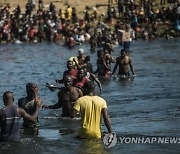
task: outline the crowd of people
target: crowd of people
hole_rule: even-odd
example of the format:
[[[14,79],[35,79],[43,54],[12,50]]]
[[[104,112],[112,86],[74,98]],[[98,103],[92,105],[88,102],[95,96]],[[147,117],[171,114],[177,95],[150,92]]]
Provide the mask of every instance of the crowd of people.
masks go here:
[[[71,47],[85,42],[90,43],[93,52],[97,46],[101,46],[105,42],[117,43],[121,44],[128,41],[122,39],[122,37],[119,37],[119,31],[129,31],[131,34],[131,38],[128,40],[136,39],[140,37],[146,39],[152,39],[159,36],[164,35],[174,29],[174,33],[179,32],[180,10],[180,4],[177,0],[176,2],[167,7],[163,6],[159,9],[155,9],[153,1],[141,1],[141,3],[137,3],[132,0],[125,2],[123,0],[119,0],[116,2],[117,6],[112,4],[112,2],[107,3],[107,13],[102,13],[98,12],[98,7],[93,7],[91,8],[87,6],[84,11],[84,16],[80,18],[77,13],[76,8],[69,5],[67,7],[65,10],[58,8],[51,2],[48,8],[43,7],[43,1],[39,0],[38,7],[32,2],[27,2],[25,11],[20,11],[23,9],[18,5],[12,12],[10,4],[7,4],[0,7],[0,43],[4,43],[43,42],[43,41],[54,42]],[[159,25],[166,25],[168,22],[171,28],[164,29],[163,34],[159,32]]]
[[[39,6],[37,11],[35,14],[35,4],[27,3],[25,13],[22,13],[19,6],[10,14],[10,4],[0,8],[0,43],[4,43],[15,42],[13,43],[32,42],[53,41],[57,43],[61,42],[70,48],[81,43],[90,43],[91,52],[96,52],[97,48],[97,68],[95,71],[90,61],[90,56],[86,56],[84,49],[78,49],[78,57],[70,57],[67,61],[67,70],[64,71],[62,79],[54,79],[57,84],[64,84],[64,86],[54,86],[58,91],[58,102],[53,105],[42,104],[42,98],[39,98],[38,93],[39,90],[38,85],[29,82],[26,86],[27,96],[19,99],[18,106],[13,104],[13,92],[7,91],[3,94],[4,108],[0,109],[0,125],[1,129],[0,134],[0,141],[15,141],[19,140],[19,120],[22,116],[24,120],[23,126],[25,130],[27,128],[37,129],[38,125],[38,112],[40,107],[47,109],[55,109],[62,108],[61,118],[74,118],[79,112],[81,117],[81,129],[78,135],[79,138],[101,138],[101,115],[103,118],[109,134],[111,134],[112,130],[107,109],[106,101],[102,98],[95,95],[95,85],[97,84],[100,91],[104,90],[99,79],[101,77],[110,78],[112,74],[114,76],[117,69],[119,66],[118,76],[128,78],[131,76],[136,76],[132,63],[131,57],[127,54],[131,52],[130,44],[133,39],[137,39],[138,35],[140,35],[145,39],[152,39],[158,36],[157,25],[157,19],[159,19],[163,22],[168,21],[175,22],[180,17],[179,15],[180,3],[178,2],[173,5],[173,9],[167,8],[163,8],[157,12],[152,8],[152,3],[144,1],[140,5],[142,9],[139,10],[139,6],[131,0],[130,2],[126,4],[121,1],[117,1],[118,6],[117,10],[109,4],[115,3],[109,0],[107,12],[107,16],[102,14],[98,15],[97,10],[94,8],[92,13],[90,13],[91,9],[87,6],[83,20],[78,18],[75,8],[67,7],[66,11],[60,10],[57,12],[55,5],[51,2],[47,11],[43,7],[43,2],[39,0]],[[119,44],[124,46],[123,47],[120,52],[120,56],[115,58],[110,54],[114,51],[114,47]],[[114,19],[123,19],[118,21],[110,27],[109,23]],[[111,68],[111,63],[115,63],[113,70]],[[153,26],[149,29],[150,25]]]
[[[58,95],[58,102],[53,105],[49,105],[43,104],[41,108],[50,109],[55,109],[62,108],[61,118],[74,118],[77,114],[79,112],[81,116],[81,129],[78,135],[79,138],[94,138],[101,139],[101,115],[103,116],[105,124],[108,130],[109,135],[112,135],[112,130],[108,114],[106,101],[102,98],[95,95],[95,85],[97,84],[100,91],[102,91],[102,87],[101,83],[98,78],[99,77],[104,77],[109,78],[111,69],[110,68],[110,58],[113,62],[117,62],[113,70],[113,76],[118,66],[119,66],[119,70],[118,75],[123,76],[130,77],[129,68],[130,67],[133,77],[135,74],[132,64],[131,58],[127,55],[126,56],[127,52],[124,48],[120,51],[121,55],[115,60],[108,52],[103,51],[103,49],[98,51],[97,70],[93,72],[93,67],[90,61],[90,56],[85,56],[85,52],[83,49],[79,49],[77,57],[71,57],[67,62],[67,70],[64,71],[62,79],[55,79],[57,84],[64,84],[64,86],[54,86],[55,89],[59,90]],[[4,106],[0,111],[0,125],[1,129],[0,134],[0,141],[16,141],[20,139],[19,133],[20,125],[20,119],[22,116],[24,121],[23,123],[24,131],[29,130],[34,134],[38,134],[38,112],[40,107],[42,103],[42,99],[38,95],[39,89],[38,85],[29,82],[26,86],[27,97],[23,97],[18,100],[18,106],[13,104],[14,99],[13,97],[13,93],[9,91],[6,91],[3,96]],[[99,73],[97,77],[94,73]]]
[[[44,105],[41,107],[52,109],[62,108],[62,117],[74,118],[79,111],[81,115],[81,129],[78,135],[79,138],[90,138],[101,139],[101,115],[103,115],[104,121],[106,126],[108,130],[109,135],[111,135],[112,131],[107,109],[107,105],[105,100],[99,96],[95,96],[95,87],[93,82],[89,81],[85,83],[84,88],[84,96],[80,89],[73,86],[72,85],[73,80],[71,76],[66,76],[64,79],[64,86],[58,94],[59,100],[57,104],[51,105]],[[13,104],[14,98],[13,93],[7,90],[3,95],[4,107],[0,111],[0,141],[12,142],[20,140],[20,136],[19,132],[20,128],[20,118],[23,117],[24,121],[23,125],[24,127],[24,132],[26,129],[30,129],[37,134],[38,115],[39,109],[42,103],[42,99],[38,97],[38,86],[32,83],[28,83],[26,87],[27,91],[27,96],[19,99],[18,106]]]
[[[108,59],[112,58],[110,54],[105,52],[103,55],[103,50],[99,50],[101,60],[97,59],[97,70],[93,73],[93,67],[90,61],[90,57],[84,55],[85,53],[83,49],[79,49],[79,56],[71,58],[67,61],[67,70],[64,71],[62,79],[55,79],[57,84],[64,84],[64,86],[56,86],[55,88],[59,90],[58,95],[58,102],[53,105],[49,105],[43,104],[41,108],[50,109],[55,109],[62,108],[61,118],[74,118],[79,112],[81,117],[81,129],[78,136],[80,138],[92,138],[101,139],[101,116],[103,117],[106,126],[108,130],[109,135],[112,135],[112,130],[108,114],[106,101],[102,98],[95,95],[95,85],[97,84],[100,91],[102,91],[102,87],[101,83],[94,73],[98,72],[98,76],[106,77],[107,78],[111,76],[107,72],[105,65],[109,65],[107,62],[107,56]],[[20,139],[19,133],[20,125],[20,119],[22,116],[24,121],[23,123],[24,131],[29,130],[35,134],[38,133],[38,112],[40,107],[42,103],[42,99],[38,95],[39,89],[38,85],[29,82],[26,86],[27,97],[23,97],[18,100],[18,106],[13,104],[14,99],[13,97],[13,93],[9,91],[6,91],[3,96],[4,106],[0,111],[0,125],[1,129],[0,134],[0,141],[16,141]],[[119,71],[117,74],[129,77],[129,66],[131,70],[134,77],[135,74],[130,57],[126,55],[127,51],[123,49],[121,51],[121,55],[117,57],[116,64],[114,68],[113,75],[119,65]],[[108,72],[110,72],[109,68]]]

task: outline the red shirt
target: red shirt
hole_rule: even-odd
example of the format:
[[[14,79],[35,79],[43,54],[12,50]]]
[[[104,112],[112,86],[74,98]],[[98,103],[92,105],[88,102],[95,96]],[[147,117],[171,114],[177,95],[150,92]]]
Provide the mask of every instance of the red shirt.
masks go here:
[[[77,80],[79,79],[75,80],[74,79],[74,83],[75,87],[82,88],[83,88],[84,84],[89,81],[91,81],[86,77],[82,77],[84,78],[80,81]]]
[[[76,78],[78,74],[78,70],[76,69],[71,69],[73,70],[68,71],[70,70],[66,70],[63,75],[64,76],[70,75]]]

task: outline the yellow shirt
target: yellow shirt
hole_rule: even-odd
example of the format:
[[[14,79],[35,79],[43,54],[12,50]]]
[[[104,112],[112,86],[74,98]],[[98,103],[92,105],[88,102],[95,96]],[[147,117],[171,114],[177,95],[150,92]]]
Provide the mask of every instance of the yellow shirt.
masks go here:
[[[107,108],[106,101],[102,98],[98,96],[84,96],[80,98],[76,101],[76,102],[74,106],[74,110],[75,108],[79,113],[80,111],[81,117],[81,128],[79,132],[79,136],[82,138],[91,138],[100,139],[101,137],[101,112],[103,108]]]
[[[67,17],[69,21],[71,19],[72,15],[72,8],[68,8],[67,11],[68,17]]]

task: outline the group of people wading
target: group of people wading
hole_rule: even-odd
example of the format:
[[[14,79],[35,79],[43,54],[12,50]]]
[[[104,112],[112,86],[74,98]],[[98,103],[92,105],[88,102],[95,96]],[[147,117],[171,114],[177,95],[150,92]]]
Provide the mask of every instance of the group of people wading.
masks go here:
[[[0,111],[0,141],[18,141],[20,138],[19,132],[20,128],[20,119],[22,116],[24,120],[23,124],[24,130],[31,129],[35,132],[38,128],[38,116],[40,107],[47,109],[55,109],[62,108],[61,118],[74,118],[79,113],[81,117],[81,128],[78,134],[78,138],[92,138],[101,139],[101,117],[103,117],[105,125],[110,135],[112,134],[112,130],[109,118],[106,101],[99,96],[95,95],[95,84],[97,84],[100,91],[104,91],[103,90],[100,80],[101,77],[106,78],[110,78],[112,74],[114,76],[117,69],[119,66],[119,69],[117,74],[126,78],[130,77],[129,66],[133,76],[137,76],[134,71],[131,58],[126,54],[130,52],[130,40],[131,42],[133,32],[129,23],[128,24],[117,22],[114,26],[115,31],[112,31],[110,27],[107,26],[100,15],[98,19],[94,14],[93,18],[88,18],[88,7],[86,10],[84,20],[77,20],[76,11],[72,10],[69,5],[67,9],[67,21],[63,16],[63,14],[60,9],[58,16],[54,4],[51,3],[47,12],[41,6],[35,15],[32,14],[33,8],[30,8],[27,4],[25,14],[21,15],[21,9],[18,5],[13,14],[10,14],[9,7],[11,6],[8,5],[0,9],[2,13],[0,16],[0,43],[7,43],[12,42],[16,43],[29,42],[53,41],[57,42],[64,39],[64,45],[69,45],[71,48],[73,44],[72,38],[77,44],[89,42],[91,51],[95,53],[97,48],[102,48],[97,51],[97,69],[94,71],[90,60],[90,56],[85,56],[85,53],[83,49],[79,49],[77,57],[72,57],[67,60],[67,70],[64,71],[62,79],[57,79],[55,80],[57,84],[64,84],[64,86],[55,86],[58,91],[58,102],[53,105],[42,104],[42,99],[38,95],[39,89],[38,85],[29,82],[26,86],[27,97],[23,97],[18,100],[18,106],[14,104],[14,99],[13,92],[9,91],[4,92],[3,96],[4,106]],[[120,52],[120,54],[116,59],[110,54],[118,44],[123,45],[123,48]],[[90,23],[98,20],[97,24],[94,29]],[[111,63],[115,63],[114,69],[111,71]]]
[[[93,71],[93,67],[90,61],[90,56],[85,56],[85,53],[83,49],[79,49],[77,57],[72,57],[67,60],[67,70],[64,71],[62,79],[56,79],[56,84],[64,83],[64,86],[55,86],[59,90],[58,95],[58,102],[53,105],[42,105],[42,99],[38,95],[39,89],[38,85],[29,82],[26,86],[27,97],[23,97],[18,100],[18,106],[13,104],[14,98],[13,93],[7,90],[3,95],[4,107],[0,111],[0,127],[1,125],[0,140],[3,141],[18,141],[20,138],[19,132],[20,126],[20,119],[22,116],[24,120],[23,124],[24,130],[31,129],[34,131],[38,130],[38,115],[40,107],[47,109],[55,109],[62,108],[61,118],[73,118],[79,113],[81,117],[81,128],[78,135],[79,138],[92,138],[101,139],[101,116],[103,117],[105,125],[106,125],[109,135],[111,135],[112,131],[108,113],[106,101],[99,96],[95,95],[95,82],[98,86],[100,91],[103,91],[101,83],[98,78],[100,77],[110,78],[110,71],[111,73],[110,63],[114,61],[115,65],[112,74],[114,75],[118,66],[119,68],[118,75],[123,76],[130,77],[129,66],[132,73],[132,76],[136,76],[132,64],[132,60],[127,54],[126,50],[122,49],[119,56],[116,59],[112,57],[110,53],[106,51],[100,50],[97,53],[97,70]],[[98,73],[98,77],[97,76],[93,73]]]

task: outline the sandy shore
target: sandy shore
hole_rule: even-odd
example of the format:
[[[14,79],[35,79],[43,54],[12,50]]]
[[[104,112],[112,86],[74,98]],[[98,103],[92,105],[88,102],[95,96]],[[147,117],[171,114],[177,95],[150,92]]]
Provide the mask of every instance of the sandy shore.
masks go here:
[[[84,10],[86,6],[91,7],[96,6],[98,4],[107,4],[108,2],[108,0],[98,0],[100,1],[94,0],[44,0],[44,9],[48,8],[48,4],[49,6],[50,2],[54,2],[53,3],[56,7],[57,12],[60,8],[63,10],[64,10],[68,7],[66,6],[69,5],[72,7],[75,7],[77,11],[78,14],[81,15],[83,14],[83,10]],[[25,10],[25,6],[28,0],[0,0],[0,5],[5,5],[3,4],[9,3],[11,7],[11,10],[14,10],[18,4],[19,4],[23,12]],[[107,7],[105,6],[98,8],[99,13],[103,13],[104,12],[105,14]],[[38,9],[38,0],[36,0],[36,9]]]

